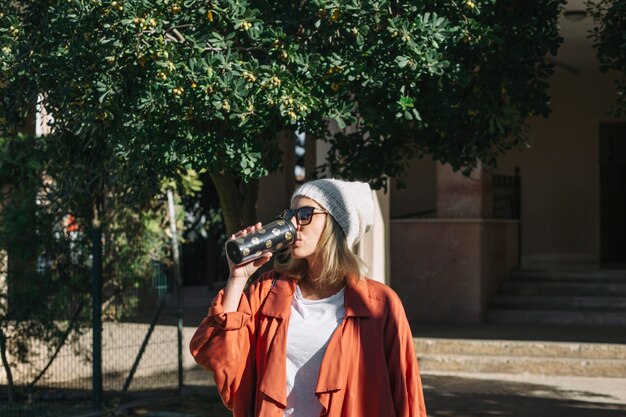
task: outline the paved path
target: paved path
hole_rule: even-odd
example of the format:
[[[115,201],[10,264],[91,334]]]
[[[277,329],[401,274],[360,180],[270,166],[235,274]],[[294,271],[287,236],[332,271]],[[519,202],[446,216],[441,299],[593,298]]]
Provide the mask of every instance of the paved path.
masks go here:
[[[626,417],[626,378],[551,377],[532,375],[474,374],[462,374],[430,373],[422,376],[427,408],[429,417]],[[216,404],[217,400],[215,388],[211,384],[209,374],[201,370],[195,370],[185,374],[196,405],[196,410],[185,409],[186,414],[192,412],[199,417],[226,417],[231,415]],[[167,410],[175,411],[176,406]]]
[[[489,416],[520,417],[626,417],[626,379],[563,377],[545,377],[532,375],[497,375],[493,374],[469,375],[429,375],[423,375],[423,380],[428,414],[432,417],[485,417]]]

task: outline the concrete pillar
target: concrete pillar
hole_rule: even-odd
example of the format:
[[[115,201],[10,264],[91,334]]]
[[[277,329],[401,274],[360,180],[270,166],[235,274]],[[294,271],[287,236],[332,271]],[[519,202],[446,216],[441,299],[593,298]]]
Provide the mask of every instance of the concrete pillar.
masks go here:
[[[390,210],[390,193],[385,193],[382,189],[377,191],[372,191],[375,207],[375,219],[373,228],[365,235],[356,252],[365,263],[368,269],[367,276],[380,282],[390,283],[390,266],[389,257],[390,251],[389,232]],[[318,140],[315,145],[316,161],[317,166],[324,164],[331,146],[326,142]],[[331,122],[331,131],[337,131],[339,130],[335,122]],[[329,177],[329,172],[320,173]]]
[[[389,254],[390,250],[389,239],[390,199],[390,195],[383,190],[372,191],[372,195],[375,205],[375,214],[374,225],[370,231],[366,233],[362,241],[359,245],[358,254],[364,261],[368,268],[367,276],[375,280],[388,284],[390,279],[390,271]]]
[[[399,219],[391,222],[391,285],[402,298],[410,323],[478,323],[482,321],[485,311],[501,280],[506,277],[516,262],[518,220],[493,220],[493,181],[492,174],[485,172],[481,164],[472,170],[469,177],[452,170],[451,165],[436,164],[436,199],[437,219]]]

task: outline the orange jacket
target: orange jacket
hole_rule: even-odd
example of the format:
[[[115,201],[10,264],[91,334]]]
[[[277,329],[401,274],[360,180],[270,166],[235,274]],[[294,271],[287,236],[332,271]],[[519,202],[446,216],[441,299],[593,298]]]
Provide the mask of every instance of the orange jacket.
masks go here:
[[[399,297],[387,286],[369,279],[349,280],[345,293],[345,317],[331,338],[321,365],[315,394],[322,405],[322,415],[333,417],[426,417],[421,380],[411,332]],[[236,312],[224,313],[222,305],[223,289],[214,299],[208,313],[197,329],[190,344],[191,353],[199,364],[212,372],[223,402],[233,413],[234,417],[249,417],[255,381],[255,415],[261,417],[282,417],[286,404],[286,340],[296,280],[280,275],[271,289],[274,272],[269,272],[253,283],[243,296]]]

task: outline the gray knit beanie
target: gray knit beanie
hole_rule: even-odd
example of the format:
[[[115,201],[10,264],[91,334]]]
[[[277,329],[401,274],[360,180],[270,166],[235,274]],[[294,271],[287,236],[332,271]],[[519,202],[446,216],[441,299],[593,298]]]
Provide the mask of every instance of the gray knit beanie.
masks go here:
[[[334,179],[321,179],[304,183],[294,193],[291,200],[292,206],[297,196],[306,197],[315,201],[326,210],[338,223],[344,231],[348,245],[351,249],[360,241],[365,233],[373,226],[374,218],[374,204],[369,184],[361,182],[352,182]]]

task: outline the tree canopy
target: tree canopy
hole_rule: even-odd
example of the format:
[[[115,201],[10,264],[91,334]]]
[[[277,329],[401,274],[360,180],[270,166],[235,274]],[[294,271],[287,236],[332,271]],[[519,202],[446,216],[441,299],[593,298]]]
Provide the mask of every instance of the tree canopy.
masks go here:
[[[276,134],[285,130],[306,130],[310,137],[329,141],[331,148],[326,165],[332,175],[368,180],[376,187],[384,186],[387,176],[401,176],[411,157],[429,155],[458,169],[474,166],[478,160],[493,166],[501,152],[524,143],[524,121],[528,116],[550,112],[546,81],[552,70],[545,54],[555,54],[560,42],[556,22],[562,1],[461,1],[317,0],[301,2],[230,0],[52,1],[34,0],[20,4],[3,2],[0,36],[4,84],[24,98],[42,94],[43,103],[54,118],[52,136],[65,173],[76,180],[73,190],[114,183],[132,199],[153,195],[159,177],[170,175],[183,167],[209,171],[216,184],[229,231],[250,222],[255,200],[255,180],[279,168],[281,159]],[[333,119],[341,130],[335,134],[328,125]]]
[[[279,132],[306,131],[309,138],[330,142],[326,167],[331,175],[368,181],[375,187],[385,186],[387,177],[401,177],[411,157],[428,155],[457,169],[469,169],[479,161],[495,166],[498,155],[513,147],[525,145],[524,126],[528,116],[549,114],[548,79],[553,70],[545,55],[555,53],[561,41],[556,23],[563,0],[314,0],[299,2],[244,0],[7,0],[0,2],[0,137],[0,180],[3,185],[20,187],[22,167],[29,168],[29,194],[11,203],[31,202],[20,218],[29,220],[35,210],[31,197],[42,187],[47,187],[46,200],[56,215],[73,214],[82,226],[108,226],[105,257],[129,264],[143,263],[149,251],[141,247],[163,230],[153,214],[155,199],[169,181],[194,183],[197,172],[209,173],[217,189],[228,234],[256,221],[254,210],[258,178],[280,169]],[[33,118],[36,103],[52,116],[49,136],[26,141],[16,133]],[[39,231],[54,230],[57,219],[49,219]],[[69,262],[68,267],[83,269],[87,261]],[[110,279],[115,288],[129,286],[123,280]],[[112,270],[110,276],[124,276],[126,271]],[[12,235],[7,234],[0,247],[7,245]],[[67,248],[68,238],[57,243]]]
[[[617,116],[626,114],[626,1],[622,0],[600,0],[587,2],[588,9],[596,23],[590,35],[593,40],[602,71],[615,70],[622,76],[616,80],[617,88],[617,95],[611,112]]]

